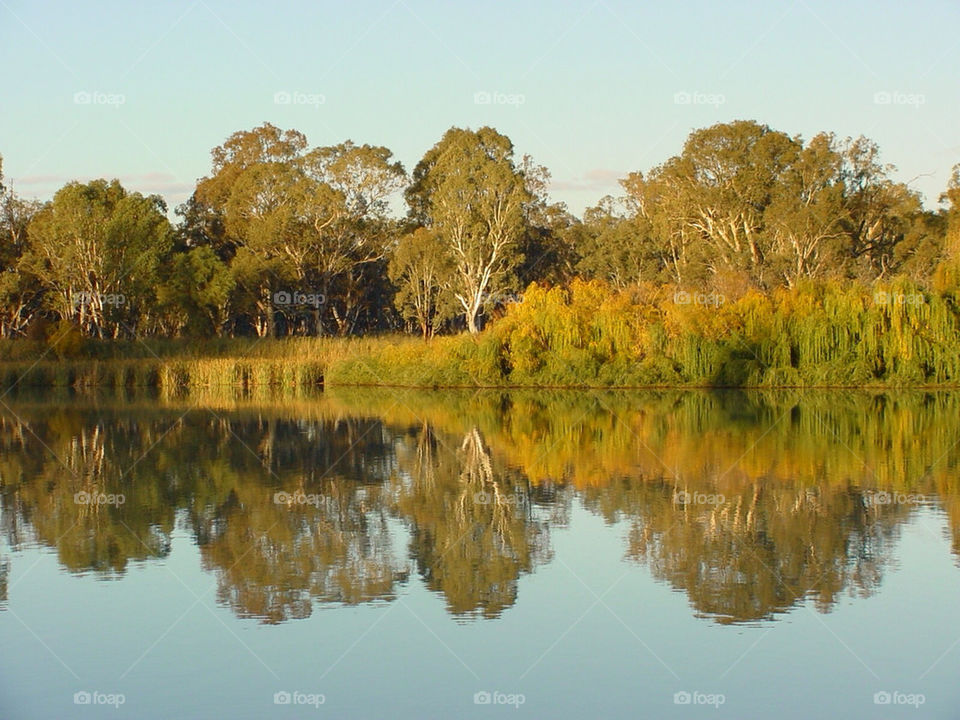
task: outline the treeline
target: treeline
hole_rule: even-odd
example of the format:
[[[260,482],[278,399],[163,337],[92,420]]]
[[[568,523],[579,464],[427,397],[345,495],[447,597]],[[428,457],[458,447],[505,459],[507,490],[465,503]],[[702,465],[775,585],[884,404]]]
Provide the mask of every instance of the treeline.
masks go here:
[[[735,121],[692,132],[679,155],[645,173],[635,172],[622,180],[623,197],[606,197],[578,218],[548,198],[549,172],[526,156],[517,158],[510,139],[491,128],[448,130],[408,175],[388,148],[347,143],[311,148],[303,134],[268,124],[234,134],[212,151],[212,168],[170,223],[163,199],[125,190],[118,181],[69,182],[46,204],[24,200],[0,183],[0,337],[44,339],[69,346],[68,336],[104,338],[324,335],[406,330],[426,336],[465,328],[474,332],[529,285],[566,286],[572,279],[603,280],[615,290],[644,294],[656,287],[735,300],[752,290],[764,293],[810,280],[852,280],[864,284],[905,276],[922,288],[943,291],[957,286],[960,204],[960,170],[955,170],[939,211],[924,210],[918,193],[891,178],[892,167],[880,163],[877,145],[863,138],[842,140],[823,133],[806,142],[753,121]]]

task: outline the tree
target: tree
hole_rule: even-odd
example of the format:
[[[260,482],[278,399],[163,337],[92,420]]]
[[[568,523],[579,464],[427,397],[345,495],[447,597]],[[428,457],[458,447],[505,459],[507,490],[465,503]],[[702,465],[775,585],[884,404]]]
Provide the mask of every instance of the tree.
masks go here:
[[[172,231],[166,216],[166,206],[160,197],[127,192],[118,181],[95,180],[85,184],[70,182],[33,218],[28,229],[30,245],[22,261],[23,267],[35,276],[48,292],[47,300],[51,310],[63,320],[75,322],[85,333],[99,337],[135,335],[140,321],[154,313],[160,265],[172,246]]]
[[[785,171],[771,193],[771,201],[764,213],[764,222],[771,236],[771,260],[787,285],[793,286],[801,278],[819,277],[842,269],[846,261],[844,253],[846,209],[841,172],[842,158],[835,148],[835,139],[831,134],[821,133],[814,137],[798,154],[796,158]]]
[[[305,135],[266,124],[249,131],[236,132],[222,145],[212,151],[214,173],[200,181],[193,199],[181,209],[191,237],[204,241],[215,237],[221,256],[230,261],[238,287],[250,289],[237,307],[250,306],[258,335],[275,335],[275,292],[290,289],[323,297],[326,304],[312,304],[313,326],[318,335],[324,333],[324,315],[331,316],[341,334],[352,330],[367,299],[365,267],[383,259],[393,237],[394,224],[387,216],[388,200],[403,184],[406,173],[387,148],[345,142],[334,146],[309,149]],[[282,307],[290,328],[299,320],[296,308]]]
[[[306,136],[294,130],[284,131],[268,122],[251,130],[234,132],[223,144],[211,150],[212,173],[199,181],[192,197],[178,211],[183,218],[181,233],[191,245],[210,244],[222,260],[229,261],[235,284],[234,308],[247,313],[256,332],[262,337],[274,334],[274,306],[272,293],[298,272],[295,260],[292,266],[283,264],[282,243],[295,237],[296,229],[293,225],[293,205],[290,191],[299,178],[294,173],[295,162],[301,159],[307,147]],[[277,238],[272,234],[281,229],[287,233],[287,238]]]
[[[632,233],[645,248],[644,257],[660,263],[678,285],[711,280],[714,285],[729,282],[766,289],[781,284],[793,286],[801,279],[837,275],[871,280],[890,272],[906,272],[916,277],[930,270],[938,254],[939,218],[923,212],[919,196],[905,185],[890,180],[892,166],[880,164],[877,145],[862,137],[838,142],[832,134],[820,133],[807,143],[752,121],[735,121],[697,130],[690,134],[681,153],[646,174],[635,172],[622,181],[632,212],[627,216],[640,222],[640,228],[612,242],[624,244]],[[587,241],[587,272],[597,272],[596,242],[619,223],[608,217]],[[603,270],[610,278],[625,270],[631,260],[612,258]]]
[[[522,259],[515,271],[519,287],[525,287],[534,282],[561,283],[571,279],[577,258],[571,243],[571,235],[578,222],[563,203],[550,203],[548,197],[551,175],[546,167],[535,163],[530,155],[524,155],[520,165],[526,189],[531,197],[524,209],[525,227],[520,249]]]
[[[856,275],[868,279],[885,275],[891,268],[895,247],[908,233],[911,220],[922,208],[919,196],[904,184],[892,181],[889,176],[895,169],[894,165],[880,163],[878,145],[862,136],[855,139],[846,139],[841,150],[842,157],[841,176],[843,182],[847,215],[845,225],[849,237],[848,252],[854,263]]]
[[[203,245],[173,255],[163,282],[158,289],[158,301],[173,321],[169,331],[175,333],[185,329],[189,335],[221,335],[227,320],[230,296],[235,286],[235,280],[227,265],[217,257],[211,247]]]
[[[514,162],[512,142],[507,137],[488,127],[477,130],[451,128],[435,146],[427,152],[414,171],[413,182],[406,195],[412,220],[435,231],[453,257],[456,267],[452,292],[465,316],[470,333],[478,332],[485,302],[494,294],[510,287],[514,271],[521,260],[520,243],[526,228],[525,210],[534,199],[526,184],[523,170]]]
[[[39,307],[40,293],[33,279],[21,271],[21,260],[27,246],[27,229],[31,220],[40,207],[38,203],[21,199],[11,189],[3,185],[2,159],[0,155],[0,337],[10,337],[23,334]]]
[[[384,259],[397,234],[397,223],[388,217],[388,201],[406,182],[406,173],[401,163],[393,160],[391,151],[383,146],[357,145],[348,140],[338,145],[313,149],[304,159],[304,172],[313,184],[314,191],[306,196],[302,214],[308,221],[314,253],[313,262],[327,306],[341,335],[352,331],[369,296],[371,267]],[[337,287],[340,291],[332,295],[332,287]]]
[[[734,121],[691,132],[680,156],[672,158],[651,173],[651,181],[668,187],[666,195],[672,201],[661,206],[671,217],[671,224],[679,225],[680,234],[688,234],[693,241],[701,246],[706,265],[714,275],[722,270],[744,270],[761,286],[765,280],[765,260],[768,249],[765,242],[763,214],[770,201],[770,194],[799,150],[799,143],[784,134],[752,121]]]
[[[588,279],[601,279],[610,283],[613,288],[620,289],[659,279],[667,265],[651,236],[649,220],[641,216],[632,215],[624,203],[607,195],[597,206],[586,209],[581,229],[577,234],[577,251],[580,259],[575,267],[581,276]]]
[[[388,268],[390,279],[396,287],[395,304],[405,319],[415,321],[425,339],[431,338],[438,325],[453,314],[454,307],[449,294],[449,288],[454,269],[454,263],[443,242],[436,233],[427,228],[419,228],[413,232],[402,236],[392,254]]]
[[[952,292],[956,298],[960,289],[960,164],[953,167],[947,189],[939,198],[940,202],[947,205],[944,214],[945,229],[942,250],[942,257],[933,274],[933,284],[936,289],[942,292]]]

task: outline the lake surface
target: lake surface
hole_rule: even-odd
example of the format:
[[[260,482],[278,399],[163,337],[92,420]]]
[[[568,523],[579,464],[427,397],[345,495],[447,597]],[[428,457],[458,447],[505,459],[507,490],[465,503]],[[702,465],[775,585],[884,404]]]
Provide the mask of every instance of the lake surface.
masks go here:
[[[96,395],[7,395],[0,404],[0,718],[594,718],[957,718],[960,707],[960,393],[783,392],[436,392],[341,390],[295,397]]]

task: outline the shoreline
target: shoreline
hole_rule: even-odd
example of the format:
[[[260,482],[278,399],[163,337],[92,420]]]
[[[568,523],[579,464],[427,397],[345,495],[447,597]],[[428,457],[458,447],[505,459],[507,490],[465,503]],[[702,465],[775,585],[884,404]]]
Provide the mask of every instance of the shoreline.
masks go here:
[[[292,360],[280,358],[237,358],[213,356],[209,357],[173,357],[157,359],[124,358],[18,361],[0,361],[0,392],[9,392],[16,388],[45,389],[154,389],[165,390],[232,389],[236,390],[273,389],[280,390],[346,388],[415,390],[424,391],[471,390],[511,391],[599,391],[700,390],[783,390],[860,390],[864,391],[923,390],[949,391],[960,390],[960,383],[910,383],[899,381],[866,383],[732,384],[702,382],[633,384],[484,383],[427,383],[332,381],[326,378],[327,367],[321,360]],[[363,362],[365,357],[351,357],[350,362]]]

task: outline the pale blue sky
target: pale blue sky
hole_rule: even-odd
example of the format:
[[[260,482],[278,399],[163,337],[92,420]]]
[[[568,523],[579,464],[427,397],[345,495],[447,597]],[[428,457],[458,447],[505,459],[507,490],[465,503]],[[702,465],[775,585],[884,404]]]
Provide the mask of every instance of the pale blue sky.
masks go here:
[[[409,170],[449,126],[493,125],[553,172],[553,197],[577,212],[617,189],[616,179],[635,169],[645,170],[679,151],[689,130],[734,118],[756,119],[794,135],[831,130],[842,136],[864,134],[880,142],[884,160],[899,166],[898,176],[921,191],[932,208],[960,154],[960,84],[960,5],[954,1],[892,2],[621,2],[428,2],[420,0],[337,2],[118,1],[112,2],[0,0],[0,146],[5,172],[22,194],[46,199],[69,178],[118,177],[131,189],[161,193],[172,206],[186,199],[196,179],[209,171],[209,150],[235,131],[267,122],[303,131],[314,146],[348,139],[389,146]]]

